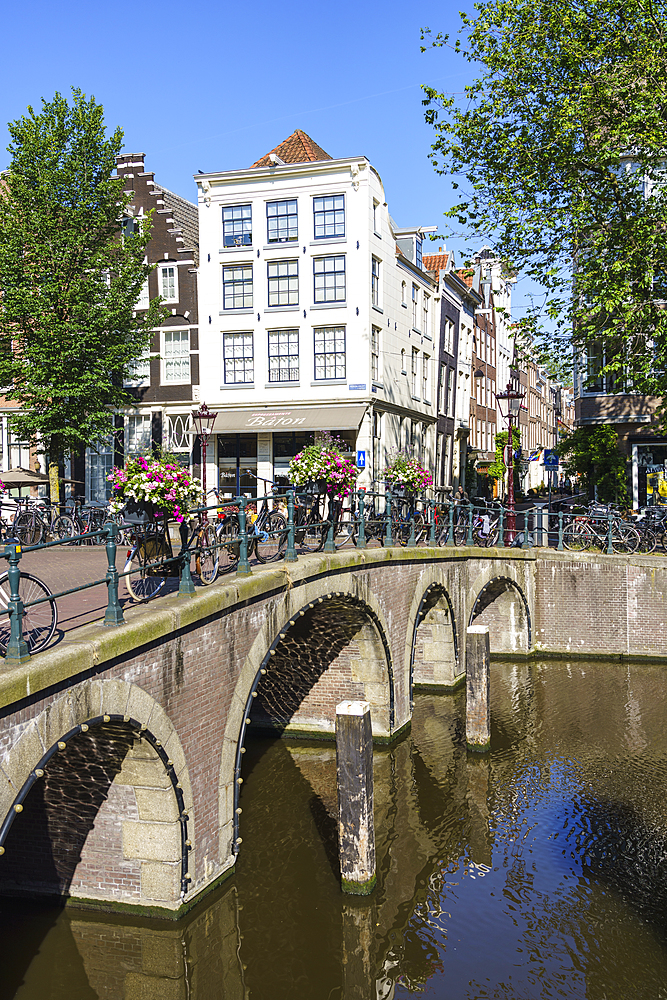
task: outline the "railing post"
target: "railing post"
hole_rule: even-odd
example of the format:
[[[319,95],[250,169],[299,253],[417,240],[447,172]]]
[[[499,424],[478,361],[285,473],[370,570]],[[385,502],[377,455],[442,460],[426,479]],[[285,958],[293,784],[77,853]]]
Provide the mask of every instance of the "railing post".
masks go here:
[[[186,522],[184,521],[179,524],[179,529],[181,540],[180,565],[180,575],[178,596],[192,597],[195,593],[195,588],[191,573],[191,553],[187,545],[188,537],[188,528]]]
[[[522,549],[528,549],[532,547],[530,540],[529,527],[529,510],[524,510],[524,523],[523,540],[521,546]]]
[[[454,526],[454,506],[450,498],[449,504],[448,517],[448,534],[446,544],[447,547],[455,547]]]
[[[5,548],[5,552],[9,557],[8,580],[10,591],[10,600],[8,604],[10,619],[10,638],[7,648],[5,659],[5,663],[15,664],[25,662],[30,658],[29,648],[23,636],[23,626],[24,606],[19,592],[20,574],[19,563],[21,556],[21,545],[14,542],[9,544]]]
[[[392,529],[392,499],[391,490],[388,485],[385,490],[385,514],[386,518],[385,541],[385,546],[388,547],[393,546]]]
[[[498,528],[498,547],[505,547],[505,540],[504,509],[501,504],[499,513]]]
[[[613,554],[613,516],[611,511],[608,511],[607,547],[606,554]]]
[[[430,533],[429,542],[432,547],[435,547],[437,543],[436,534],[436,502],[434,497],[433,499],[428,501],[430,512]]]
[[[415,547],[416,545],[415,515],[416,507],[416,497],[415,500],[415,504],[414,508],[410,510],[410,530],[408,540],[405,547]]]
[[[563,512],[561,508],[558,515],[559,524],[558,533],[558,540],[557,551],[564,551],[563,538]]]
[[[247,498],[243,496],[239,498],[239,527],[240,549],[240,556],[236,576],[243,576],[250,575],[252,571],[250,567],[248,556],[248,541],[246,511],[247,503]]]
[[[331,553],[336,551],[334,538],[335,516],[335,502],[330,487],[328,494],[328,518],[329,524],[327,534],[327,539],[324,546],[323,551]]]
[[[293,488],[288,488],[287,493],[288,524],[287,542],[287,546],[284,559],[285,563],[292,563],[297,561],[297,555],[295,547],[294,505],[295,496],[295,492]]]
[[[365,489],[361,488],[358,493],[359,526],[357,536],[356,547],[359,549],[366,549],[365,522]]]
[[[116,565],[118,525],[112,521],[105,526],[107,530],[106,551],[108,564],[106,578],[108,593],[108,600],[103,625],[108,626],[118,626],[125,622],[118,595],[118,586],[119,576]]]
[[[466,546],[471,546],[474,544],[473,533],[473,505],[471,500],[468,506],[468,529],[466,541]]]

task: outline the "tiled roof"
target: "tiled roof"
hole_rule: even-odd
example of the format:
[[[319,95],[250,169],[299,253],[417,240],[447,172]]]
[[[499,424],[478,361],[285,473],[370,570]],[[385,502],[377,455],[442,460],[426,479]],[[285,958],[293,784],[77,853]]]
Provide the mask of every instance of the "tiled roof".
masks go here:
[[[445,270],[446,268],[449,257],[449,253],[441,253],[443,254],[423,255],[422,260],[424,270],[431,271]]]
[[[156,184],[154,189],[160,192],[163,198],[165,207],[171,211],[176,225],[181,229],[184,241],[183,249],[192,249],[195,253],[195,260],[198,261],[198,210],[197,206],[178,195],[161,186]]]
[[[252,165],[252,167],[262,167],[271,165],[270,155],[274,154],[286,163],[293,163],[312,162],[332,159],[332,157],[328,154],[305,133],[298,129],[284,141]]]
[[[467,286],[471,288],[473,284],[474,272],[471,268],[465,268],[463,269],[459,269],[455,272],[458,276]]]

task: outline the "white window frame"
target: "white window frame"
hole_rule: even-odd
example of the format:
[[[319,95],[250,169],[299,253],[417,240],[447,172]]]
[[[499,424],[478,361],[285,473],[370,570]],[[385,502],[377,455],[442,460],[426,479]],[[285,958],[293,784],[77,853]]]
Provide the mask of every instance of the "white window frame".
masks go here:
[[[163,432],[165,439],[165,446],[168,451],[180,454],[190,454],[192,449],[191,438],[188,429],[191,422],[191,414],[189,411],[184,413],[168,413],[164,414]],[[180,444],[174,443],[172,435],[173,422],[180,422],[183,429],[181,439],[184,443]]]
[[[174,261],[163,261],[158,266],[158,273],[159,292],[161,300],[166,303],[179,303],[179,297],[178,264]],[[174,293],[171,297],[163,295],[164,285],[164,272],[171,268],[174,273]]]
[[[224,385],[253,385],[255,376],[254,341],[253,331],[224,331],[222,341],[223,365],[223,379]],[[243,361],[243,371],[244,377],[241,379],[227,378],[227,361],[233,362],[237,357]],[[245,338],[238,345],[231,341],[232,336]],[[249,367],[246,363],[249,359],[251,363],[252,378],[246,378]],[[239,346],[244,350],[242,354],[232,354],[234,347],[238,352]],[[250,347],[250,354],[245,353],[249,343]]]
[[[412,328],[417,331],[420,329],[417,325],[418,319],[419,295],[419,286],[414,283],[412,285]]]
[[[124,449],[125,457],[142,455],[146,456],[151,453],[152,441],[152,417],[151,413],[133,413],[125,416],[124,421]],[[134,438],[137,439],[136,426],[136,421],[141,421],[143,426],[141,438],[145,441],[145,446],[142,444],[139,448],[135,447],[130,450],[130,428],[133,423],[135,424]]]
[[[381,336],[381,328],[377,327],[373,325],[371,333],[371,377],[374,382],[380,382],[380,358]]]
[[[128,374],[123,380],[123,386],[129,388],[137,388],[148,387],[150,384],[150,361],[151,353],[149,346],[137,360],[133,366],[134,375]]]
[[[189,384],[191,376],[190,371],[190,328],[169,328],[161,331],[161,339],[162,343],[161,356],[161,385]],[[173,359],[179,359],[184,360],[187,354],[187,365],[182,365],[181,367],[184,373],[181,378],[167,378],[167,370],[168,362]],[[173,334],[179,333],[179,343],[185,342],[184,333],[187,337],[187,351],[182,351],[177,355],[169,354],[168,344],[173,342]],[[187,378],[185,375],[185,369],[187,369]]]
[[[381,308],[381,260],[373,254],[371,268],[371,291],[372,305]]]

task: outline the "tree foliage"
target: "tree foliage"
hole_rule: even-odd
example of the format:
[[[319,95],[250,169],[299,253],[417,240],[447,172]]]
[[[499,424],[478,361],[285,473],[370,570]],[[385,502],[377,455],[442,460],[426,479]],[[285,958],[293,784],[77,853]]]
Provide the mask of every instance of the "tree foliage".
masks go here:
[[[487,470],[490,477],[496,480],[505,480],[507,472],[507,467],[505,461],[505,452],[508,441],[509,435],[508,431],[498,431],[495,436],[495,452],[494,461]],[[513,425],[512,430],[512,439],[515,452],[519,451],[521,446],[521,438],[520,429]],[[513,462],[513,469],[515,473],[515,478],[518,474],[518,462]]]
[[[462,13],[461,35],[451,47],[474,66],[477,75],[462,99],[425,87],[426,120],[436,129],[431,158],[437,171],[454,176],[459,202],[446,214],[458,232],[476,240],[491,237],[509,272],[526,274],[545,288],[545,304],[530,311],[517,328],[543,350],[541,360],[563,375],[572,352],[563,349],[572,338],[576,346],[594,341],[618,392],[631,381],[633,388],[660,393],[664,390],[667,343],[667,272],[667,186],[664,181],[665,122],[667,118],[667,3],[663,0],[512,0],[480,0],[474,18]],[[421,34],[437,46],[450,45],[447,36],[433,35],[427,27]]]
[[[73,89],[71,105],[58,92],[51,101],[43,100],[39,114],[30,107],[26,115],[9,124],[11,161],[0,188],[0,380],[5,396],[21,405],[12,423],[22,439],[36,439],[53,460],[84,445],[93,445],[112,431],[113,409],[133,403],[122,382],[149,344],[150,330],[161,321],[163,312],[156,300],[145,313],[134,312],[142,286],[151,269],[144,261],[151,226],[148,218],[123,226],[123,213],[131,197],[123,193],[124,180],[113,175],[122,142],[121,129],[106,137],[102,106]]]
[[[618,433],[612,425],[581,426],[561,440],[558,446],[558,454],[564,458],[565,471],[570,475],[576,474],[580,476],[584,486],[590,497],[596,493],[598,499],[609,502],[624,503],[627,499],[627,475],[626,460],[618,449]]]

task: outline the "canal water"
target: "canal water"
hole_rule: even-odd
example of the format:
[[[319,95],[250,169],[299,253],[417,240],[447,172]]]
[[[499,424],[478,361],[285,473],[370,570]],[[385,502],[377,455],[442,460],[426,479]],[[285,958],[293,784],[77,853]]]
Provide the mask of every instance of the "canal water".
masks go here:
[[[467,753],[464,740],[465,695],[417,695],[411,732],[395,746],[376,750],[374,766],[378,885],[371,898],[357,899],[341,895],[336,869],[335,754],[331,744],[258,740],[245,753],[241,824],[242,848],[234,877],[176,925],[2,901],[0,905],[1,996],[32,1000],[246,1000],[383,1000],[419,995],[450,1000],[566,998],[654,1000],[667,995],[667,728],[665,724],[666,667],[551,662],[492,666],[492,751],[484,755]]]

